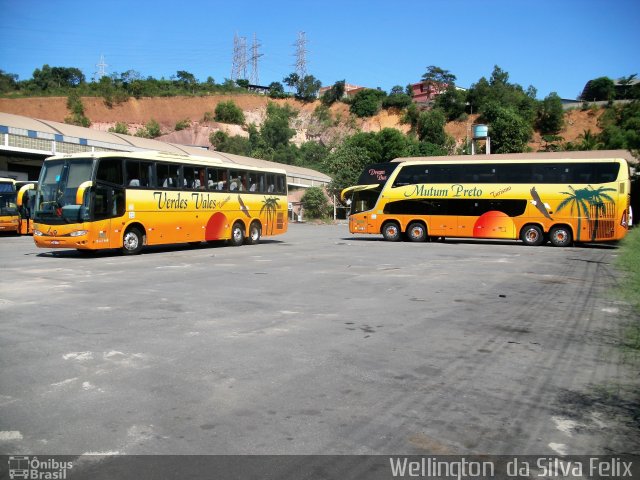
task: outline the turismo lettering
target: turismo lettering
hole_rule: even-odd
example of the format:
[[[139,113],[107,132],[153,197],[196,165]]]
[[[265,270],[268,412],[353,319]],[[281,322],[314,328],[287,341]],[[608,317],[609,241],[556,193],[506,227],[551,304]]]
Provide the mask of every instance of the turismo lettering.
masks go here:
[[[404,192],[404,198],[415,197],[450,197],[454,198],[467,197],[478,197],[482,196],[483,190],[477,187],[466,187],[460,184],[454,184],[449,188],[438,188],[431,186],[432,187],[422,184],[414,185],[412,189]]]

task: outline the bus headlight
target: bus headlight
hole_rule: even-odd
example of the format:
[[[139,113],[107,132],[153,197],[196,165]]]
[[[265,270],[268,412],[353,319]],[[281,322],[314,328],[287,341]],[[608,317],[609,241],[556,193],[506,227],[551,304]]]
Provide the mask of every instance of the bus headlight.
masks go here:
[[[80,231],[75,231],[70,233],[69,235],[72,237],[76,237],[85,235],[89,232],[86,230],[78,230]]]
[[[42,232],[38,230],[34,230],[33,232],[33,236],[43,236],[43,232]]]

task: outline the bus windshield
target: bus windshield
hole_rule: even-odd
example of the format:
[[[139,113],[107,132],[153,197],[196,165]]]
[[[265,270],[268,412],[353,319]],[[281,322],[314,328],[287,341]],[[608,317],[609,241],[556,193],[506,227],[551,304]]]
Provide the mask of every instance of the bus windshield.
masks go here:
[[[16,192],[13,183],[8,183],[2,182],[0,185],[0,215],[17,215],[18,211],[16,201]]]
[[[381,192],[383,185],[381,185],[375,188],[357,191],[353,193],[351,204],[351,214],[363,212],[373,209]]]
[[[65,206],[75,204],[78,185],[92,178],[93,159],[86,159],[80,159],[58,160],[45,162],[41,170],[38,191],[35,203],[34,220],[39,221],[46,221],[50,223],[65,223],[60,210]]]

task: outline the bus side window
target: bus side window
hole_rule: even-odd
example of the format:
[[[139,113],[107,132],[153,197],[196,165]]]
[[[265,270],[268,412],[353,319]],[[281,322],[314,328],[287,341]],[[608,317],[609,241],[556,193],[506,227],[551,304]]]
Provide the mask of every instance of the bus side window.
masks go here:
[[[119,185],[123,185],[122,159],[118,158],[104,158],[100,160],[97,173],[97,180]]]
[[[125,165],[125,170],[126,174],[125,181],[128,186],[132,187],[136,187],[140,186],[140,162],[136,160],[126,160]]]

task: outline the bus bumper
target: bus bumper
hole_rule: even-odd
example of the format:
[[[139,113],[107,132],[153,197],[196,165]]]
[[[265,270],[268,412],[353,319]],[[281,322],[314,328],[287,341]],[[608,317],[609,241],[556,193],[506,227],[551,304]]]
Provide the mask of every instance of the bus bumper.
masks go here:
[[[19,221],[20,220],[17,219],[13,220],[0,220],[0,232],[9,231],[11,231],[18,232],[19,228]]]
[[[65,235],[49,235],[44,233],[40,230],[34,229],[33,234],[33,238],[37,247],[42,248],[62,248],[85,249],[91,248],[88,236],[88,232],[84,231],[78,231]]]

